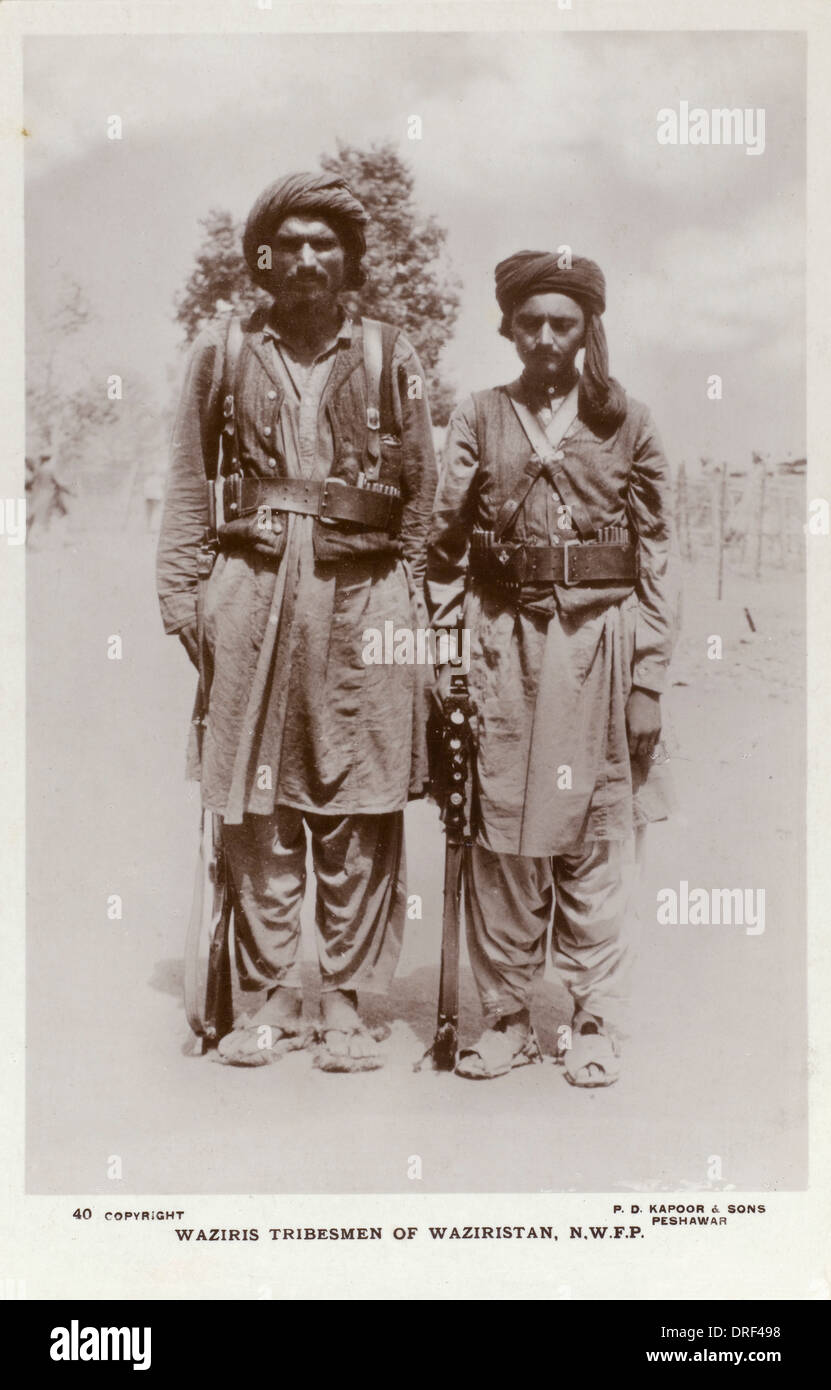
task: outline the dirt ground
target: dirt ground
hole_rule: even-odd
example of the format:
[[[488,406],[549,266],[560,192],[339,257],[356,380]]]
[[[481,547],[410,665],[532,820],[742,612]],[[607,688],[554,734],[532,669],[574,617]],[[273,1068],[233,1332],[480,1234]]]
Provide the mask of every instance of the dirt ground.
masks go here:
[[[619,1083],[605,1091],[571,1089],[552,1061],[484,1083],[411,1070],[432,1037],[438,978],[443,843],[434,807],[420,802],[407,810],[409,892],[423,895],[423,919],[409,923],[397,980],[388,999],[371,1006],[370,1018],[390,1023],[386,1069],[344,1077],[313,1071],[308,1053],[254,1071],[222,1067],[193,1054],[181,1000],[181,955],[191,891],[198,809],[195,788],[184,783],[184,748],[195,679],[180,646],[161,632],[153,583],[154,539],[136,532],[70,535],[28,557],[28,1189],[35,1193],[345,1193],[413,1191],[410,1158],[421,1159],[421,1192],[795,1189],[806,1183],[803,576],[774,571],[758,583],[727,572],[724,600],[716,603],[712,568],[687,569],[684,631],[667,706],[679,811],[672,821],[652,826],[641,898],[643,937],[636,989],[636,1030]],[[660,926],[655,894],[683,880],[692,886],[765,888],[766,931],[751,937],[739,926]],[[549,1053],[570,1013],[567,997],[549,972],[538,993],[535,1021]],[[467,962],[462,973],[462,1039],[477,1035],[479,1019]],[[106,904],[113,893],[123,899],[123,920],[109,920]],[[722,637],[722,659],[708,659],[708,637]],[[122,638],[122,659],[107,659],[110,635]],[[314,966],[308,965],[307,1005],[315,1013]],[[107,1177],[113,1155],[122,1161],[121,1181]]]

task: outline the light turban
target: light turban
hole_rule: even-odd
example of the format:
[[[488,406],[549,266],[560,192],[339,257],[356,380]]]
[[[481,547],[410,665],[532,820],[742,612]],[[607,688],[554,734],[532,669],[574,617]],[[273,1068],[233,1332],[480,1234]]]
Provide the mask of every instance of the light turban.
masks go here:
[[[343,178],[327,174],[295,173],[273,183],[258,196],[249,214],[243,234],[243,254],[253,278],[259,284],[264,284],[269,275],[258,267],[260,248],[269,243],[280,223],[293,214],[317,214],[333,227],[343,243],[348,263],[346,288],[357,288],[364,282],[360,262],[366,250],[364,229],[370,218]]]
[[[627,410],[624,389],[609,374],[608,348],[601,316],[605,309],[605,278],[599,266],[591,259],[573,256],[569,267],[560,266],[557,256],[547,252],[521,251],[500,262],[495,269],[496,297],[503,316],[499,331],[504,337],[512,338],[511,321],[514,310],[532,296],[547,293],[558,293],[573,299],[583,309],[586,320],[585,355],[579,390],[579,408],[581,416],[589,422],[602,428],[617,428]]]

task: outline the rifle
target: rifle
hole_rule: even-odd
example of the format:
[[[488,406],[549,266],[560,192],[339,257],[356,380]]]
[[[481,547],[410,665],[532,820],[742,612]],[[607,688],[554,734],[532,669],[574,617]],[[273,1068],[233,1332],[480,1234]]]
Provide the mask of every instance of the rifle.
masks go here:
[[[458,1042],[460,925],[472,832],[473,736],[471,723],[473,712],[465,674],[453,674],[442,712],[442,724],[433,779],[433,793],[441,807],[446,839],[443,904],[440,980],[436,1030],[433,1043],[416,1066],[417,1071],[429,1061],[435,1071],[452,1071],[456,1065]]]
[[[201,807],[198,837],[198,848],[191,909],[185,944],[184,973],[184,1004],[189,1026],[201,1043],[202,1053],[215,1046],[233,1026],[233,992],[231,958],[231,940],[236,903],[223,845],[221,816]],[[217,552],[215,516],[211,506],[211,516],[199,553],[197,613],[197,640],[199,656],[199,680],[193,718],[200,765],[201,761],[211,676],[203,629],[204,592]],[[203,982],[202,947],[206,939],[208,944],[207,971]]]
[[[184,1004],[189,1026],[201,1043],[202,1053],[214,1047],[233,1027],[233,985],[231,949],[235,913],[239,911],[222,840],[222,817],[204,808],[200,810],[197,859],[190,917],[186,936],[184,967]],[[206,478],[208,521],[198,552],[197,573],[197,641],[199,661],[199,676],[193,719],[200,767],[213,671],[204,634],[204,595],[219,551],[216,506],[215,470],[210,470]],[[216,465],[221,476],[226,458],[235,466],[235,427],[233,390],[242,342],[240,320],[230,319],[219,379],[223,420]],[[202,945],[208,940],[207,967],[203,985]],[[211,415],[217,413],[218,401],[212,404]]]

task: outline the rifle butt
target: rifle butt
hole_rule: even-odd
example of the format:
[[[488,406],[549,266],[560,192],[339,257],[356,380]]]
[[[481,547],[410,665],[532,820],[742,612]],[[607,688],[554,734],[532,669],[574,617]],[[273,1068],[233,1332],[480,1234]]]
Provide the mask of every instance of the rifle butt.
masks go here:
[[[233,994],[230,949],[232,909],[230,889],[226,886],[225,899],[221,916],[217,924],[211,944],[208,959],[208,969],[205,996],[205,1020],[204,1039],[207,1048],[213,1048],[233,1028]]]
[[[185,947],[184,974],[184,994],[185,1010],[189,1026],[202,1045],[202,1052],[212,1049],[233,1026],[233,985],[231,946],[235,901],[228,873],[218,820],[212,812],[202,810],[199,843],[192,904]],[[207,940],[208,946],[205,978],[204,946]]]
[[[440,979],[436,1029],[433,1042],[418,1067],[429,1061],[435,1071],[453,1071],[456,1065],[458,1048],[460,930],[466,853],[465,846],[447,841],[446,848]]]

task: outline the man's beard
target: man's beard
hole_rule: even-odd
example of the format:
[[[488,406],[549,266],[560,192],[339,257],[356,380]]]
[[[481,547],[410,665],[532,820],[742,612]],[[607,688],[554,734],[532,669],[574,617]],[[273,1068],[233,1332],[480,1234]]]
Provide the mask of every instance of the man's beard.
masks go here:
[[[557,394],[569,391],[579,378],[579,372],[573,359],[565,363],[560,363],[556,365],[530,361],[525,363],[523,375],[534,391],[544,394],[554,390]]]
[[[313,333],[321,327],[330,324],[339,307],[338,294],[331,290],[327,282],[322,278],[306,285],[313,285],[313,293],[306,287],[300,288],[293,282],[284,283],[272,291],[275,316],[278,322],[285,322],[302,334]]]

